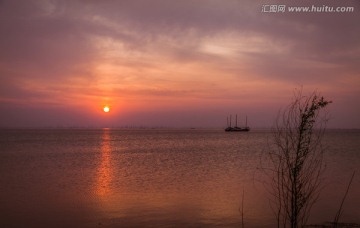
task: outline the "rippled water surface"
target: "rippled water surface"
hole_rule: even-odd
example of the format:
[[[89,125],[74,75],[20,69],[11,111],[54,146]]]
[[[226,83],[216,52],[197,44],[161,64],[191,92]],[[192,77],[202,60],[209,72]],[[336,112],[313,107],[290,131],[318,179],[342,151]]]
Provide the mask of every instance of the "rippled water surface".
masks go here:
[[[226,133],[221,130],[135,130],[110,129],[88,130],[0,130],[0,227],[190,227],[241,227],[241,214],[239,208],[244,207],[244,222],[247,227],[273,227],[275,220],[269,204],[269,198],[259,171],[261,156],[266,147],[267,138],[272,135],[265,131],[253,131],[246,133]],[[327,166],[322,194],[314,207],[310,222],[319,222],[330,221],[335,215],[349,179],[354,170],[360,171],[360,131],[329,131],[324,140],[328,149],[325,158]],[[344,206],[344,212],[341,218],[349,222],[360,222],[360,172],[357,172]],[[242,196],[244,191],[243,205]]]

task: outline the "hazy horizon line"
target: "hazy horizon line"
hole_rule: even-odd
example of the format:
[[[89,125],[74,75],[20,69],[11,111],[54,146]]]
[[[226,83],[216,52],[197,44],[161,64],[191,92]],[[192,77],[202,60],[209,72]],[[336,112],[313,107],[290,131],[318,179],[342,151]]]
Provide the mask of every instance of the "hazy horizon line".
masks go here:
[[[222,127],[176,127],[156,126],[115,126],[111,127],[99,126],[76,126],[56,127],[52,126],[42,127],[1,127],[0,125],[0,130],[100,130],[104,129],[119,130],[223,130],[226,128]],[[326,130],[360,130],[360,128],[340,128],[333,127],[329,128],[324,129]],[[270,131],[274,128],[270,127],[250,127],[251,130],[256,130],[254,131],[263,130],[268,130]]]

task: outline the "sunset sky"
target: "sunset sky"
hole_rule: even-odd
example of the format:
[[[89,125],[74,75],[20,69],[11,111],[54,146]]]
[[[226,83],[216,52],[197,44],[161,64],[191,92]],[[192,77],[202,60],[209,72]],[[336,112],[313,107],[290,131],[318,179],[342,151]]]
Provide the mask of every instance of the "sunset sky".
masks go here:
[[[101,127],[124,126],[169,127],[225,127],[227,114],[237,115],[241,124],[247,114],[250,127],[271,127],[278,110],[289,103],[295,89],[303,88],[305,94],[311,91],[316,90],[333,102],[328,110],[331,116],[328,126],[332,128],[360,128],[360,0],[293,1],[258,0],[52,0],[0,0],[0,127]],[[281,12],[273,13],[261,12],[263,5],[279,5],[291,6],[354,6],[354,12],[344,13],[301,13]],[[110,113],[103,112],[104,105],[110,106]]]

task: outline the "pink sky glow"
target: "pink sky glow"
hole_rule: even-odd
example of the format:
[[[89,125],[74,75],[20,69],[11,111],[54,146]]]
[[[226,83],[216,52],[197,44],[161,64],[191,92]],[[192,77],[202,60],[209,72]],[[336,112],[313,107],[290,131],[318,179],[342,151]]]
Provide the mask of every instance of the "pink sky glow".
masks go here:
[[[305,94],[315,90],[333,102],[328,108],[331,118],[328,126],[332,128],[360,128],[360,4],[358,0],[335,1],[304,1],[202,0],[195,1],[143,0],[107,0],[103,1],[87,0],[31,0],[27,1],[13,0],[1,0],[0,8],[0,127],[110,127],[135,126],[158,127],[226,127],[226,116],[238,114],[241,123],[247,114],[251,128],[271,127],[278,111],[289,103],[296,88],[302,88]],[[315,5],[354,6],[354,13],[261,13],[263,4],[280,4],[302,6]],[[104,104],[111,107],[110,113],[103,113]]]

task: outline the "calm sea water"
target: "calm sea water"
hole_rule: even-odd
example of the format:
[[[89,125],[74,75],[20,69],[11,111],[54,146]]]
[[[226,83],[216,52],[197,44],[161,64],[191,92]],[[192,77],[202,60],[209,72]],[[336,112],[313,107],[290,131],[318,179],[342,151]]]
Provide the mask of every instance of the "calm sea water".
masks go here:
[[[266,131],[253,131],[246,133],[226,133],[222,130],[138,130],[106,129],[90,130],[0,130],[0,227],[241,227],[241,215],[239,207],[243,206],[245,227],[273,227],[275,223],[274,216],[269,205],[269,196],[259,171],[261,155],[266,148],[266,139],[272,135]],[[324,142],[328,149],[325,158],[327,166],[322,194],[314,207],[309,223],[320,223],[332,220],[337,210],[353,171],[357,171],[344,205],[344,212],[340,221],[360,223],[360,131],[329,131],[325,137]]]

